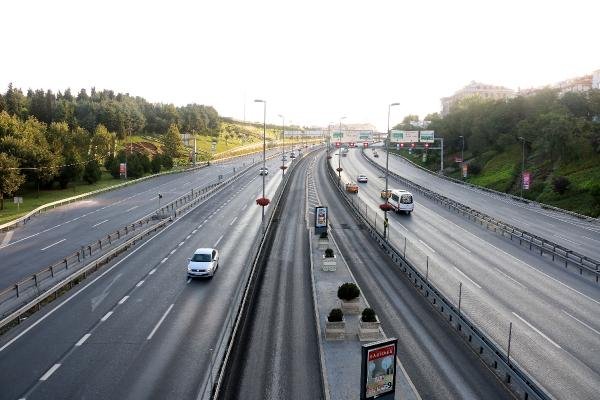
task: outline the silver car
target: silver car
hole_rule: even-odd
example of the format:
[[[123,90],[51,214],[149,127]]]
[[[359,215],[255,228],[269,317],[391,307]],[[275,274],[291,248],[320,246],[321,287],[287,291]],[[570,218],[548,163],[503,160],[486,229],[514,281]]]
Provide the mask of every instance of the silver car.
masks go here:
[[[207,277],[212,278],[219,265],[219,254],[218,250],[211,248],[200,248],[195,251],[193,257],[188,259],[189,261],[187,268],[187,275],[189,278],[200,277]]]

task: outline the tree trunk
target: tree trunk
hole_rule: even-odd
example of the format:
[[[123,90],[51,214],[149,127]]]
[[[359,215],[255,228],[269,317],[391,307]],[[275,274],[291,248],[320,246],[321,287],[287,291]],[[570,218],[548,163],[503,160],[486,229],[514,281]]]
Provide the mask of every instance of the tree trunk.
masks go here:
[[[0,210],[4,210],[4,198],[2,193],[0,193]]]

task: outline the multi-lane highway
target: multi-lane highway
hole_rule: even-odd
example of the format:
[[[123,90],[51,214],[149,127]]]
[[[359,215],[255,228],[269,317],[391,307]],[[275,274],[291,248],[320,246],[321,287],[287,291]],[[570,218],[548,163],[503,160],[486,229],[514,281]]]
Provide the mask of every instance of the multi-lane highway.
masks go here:
[[[509,323],[513,322],[513,334],[511,346],[511,356],[538,380],[551,394],[562,399],[591,399],[596,397],[600,387],[600,315],[597,311],[600,304],[600,291],[596,285],[564,269],[547,258],[540,257],[449,211],[415,192],[415,210],[410,216],[390,214],[390,240],[400,250],[404,245],[404,236],[408,239],[408,257],[414,259],[425,275],[427,260],[429,278],[448,297],[456,301],[459,293],[459,282],[462,282],[462,310],[503,348],[507,348]],[[351,151],[341,161],[344,178],[354,180],[359,173],[367,175],[369,182],[360,186],[358,197],[376,210],[381,202],[380,191],[384,186],[383,174],[365,160],[358,150]],[[517,219],[532,211],[525,208],[508,206],[504,201],[505,212],[514,211],[509,217]],[[394,170],[395,164],[391,163],[393,171],[404,175],[410,167],[402,163],[402,169]],[[534,213],[538,218],[557,223],[557,219]],[[460,185],[456,192],[477,193]],[[427,179],[418,183],[436,191],[436,186],[429,186]],[[391,188],[401,188],[400,184],[391,180]],[[582,229],[577,225],[569,224],[570,229]],[[337,156],[333,160],[337,167]]]
[[[257,154],[232,159],[225,162],[214,163],[207,167],[189,172],[161,176],[73,203],[33,217],[27,224],[19,226],[14,230],[0,233],[0,290],[44,268],[90,243],[114,231],[151,213],[159,208],[159,203],[163,205],[194,189],[204,187],[219,181],[219,175],[224,179],[260,159]],[[277,171],[276,163],[272,171]],[[160,192],[162,199],[157,198]],[[270,150],[274,155],[276,150]]]
[[[0,399],[32,399],[84,398],[89,399],[196,398],[210,380],[209,375],[213,353],[223,333],[226,315],[233,305],[234,294],[245,274],[253,240],[260,230],[261,212],[254,200],[262,193],[258,168],[254,168],[238,180],[188,214],[177,219],[165,229],[104,268],[67,294],[22,323],[0,339]],[[201,247],[217,247],[221,252],[220,266],[212,280],[189,280],[186,276],[186,266],[195,249]],[[281,174],[276,172],[281,161],[273,160],[267,164],[272,172],[267,178],[267,195],[272,196],[281,181]]]

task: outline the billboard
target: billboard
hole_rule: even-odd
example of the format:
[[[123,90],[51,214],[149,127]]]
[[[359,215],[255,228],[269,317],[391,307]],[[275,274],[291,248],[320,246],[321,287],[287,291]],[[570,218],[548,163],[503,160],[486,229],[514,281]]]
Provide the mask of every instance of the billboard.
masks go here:
[[[316,206],[315,209],[315,220],[314,224],[315,230],[315,234],[319,234],[323,232],[327,232],[328,220],[328,208],[324,206]]]
[[[463,178],[467,178],[468,174],[468,164],[464,163],[463,162],[462,169]]]
[[[523,189],[525,190],[529,190],[531,181],[531,173],[528,171],[524,171],[523,174]]]
[[[397,339],[392,338],[373,343],[362,345],[362,352],[361,375],[361,400],[373,399],[385,395],[389,395],[393,398],[395,390]]]
[[[424,131],[420,131],[420,140],[418,141],[425,143],[433,143],[434,141],[434,131],[430,130],[422,130]]]

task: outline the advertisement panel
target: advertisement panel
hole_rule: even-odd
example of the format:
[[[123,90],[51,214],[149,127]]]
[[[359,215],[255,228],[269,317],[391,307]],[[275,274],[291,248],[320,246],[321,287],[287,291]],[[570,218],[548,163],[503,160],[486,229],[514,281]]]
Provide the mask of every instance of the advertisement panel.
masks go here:
[[[523,189],[525,190],[529,190],[530,186],[531,178],[531,173],[528,171],[524,171],[523,176]]]
[[[419,140],[419,131],[405,131],[404,134],[405,142],[412,143],[418,142]]]
[[[315,234],[319,234],[327,231],[328,221],[328,208],[325,206],[316,206],[315,209],[315,220],[314,224],[315,230]]]
[[[433,143],[434,141],[434,131],[432,130],[422,130],[424,131],[420,131],[420,142],[427,143]]]
[[[123,178],[127,176],[127,167],[126,163],[120,163],[119,168],[120,177]]]
[[[464,177],[465,179],[468,175],[468,164],[464,163],[462,166],[463,179]]]
[[[361,400],[373,399],[384,395],[388,395],[392,398],[395,390],[397,338],[392,338],[377,342],[363,345],[362,350],[361,381]]]

